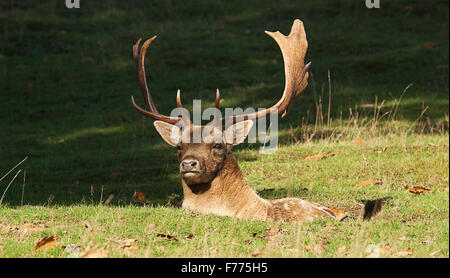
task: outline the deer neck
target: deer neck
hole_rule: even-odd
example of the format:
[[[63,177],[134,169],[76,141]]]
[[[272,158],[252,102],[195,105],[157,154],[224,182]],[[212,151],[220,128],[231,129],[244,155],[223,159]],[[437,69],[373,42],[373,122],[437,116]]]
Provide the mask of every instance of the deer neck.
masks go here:
[[[270,202],[260,198],[254,190],[249,187],[235,158],[231,153],[226,156],[223,166],[214,179],[210,183],[194,185],[188,185],[182,178],[183,194],[184,194],[183,207],[189,209],[196,210],[202,213],[212,213],[220,215],[237,217],[241,218],[267,220],[271,206]]]

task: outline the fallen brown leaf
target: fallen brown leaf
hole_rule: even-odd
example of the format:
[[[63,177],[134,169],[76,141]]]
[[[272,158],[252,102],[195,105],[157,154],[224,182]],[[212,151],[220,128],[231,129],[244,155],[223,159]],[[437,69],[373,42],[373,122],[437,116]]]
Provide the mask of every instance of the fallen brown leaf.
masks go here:
[[[139,191],[135,191],[132,197],[134,200],[142,202],[146,200],[146,198],[144,194],[145,193],[143,193]]]
[[[423,187],[424,186],[415,186],[410,188],[409,188],[405,191],[415,194],[421,194],[431,190],[431,189]]]
[[[85,252],[80,255],[80,258],[105,258],[109,252],[110,251],[99,248],[96,246],[92,248],[90,248],[88,247]]]
[[[356,145],[360,145],[361,144],[363,140],[360,138],[357,139],[352,142]]]
[[[118,242],[122,244],[121,248],[123,249],[128,248],[135,246],[135,241],[136,243],[137,239],[124,239],[126,240],[121,240]]]
[[[310,160],[314,161],[327,158],[331,157],[335,155],[334,153],[327,153],[329,154],[320,155],[316,155],[307,157],[302,161],[312,161]]]
[[[124,249],[127,248],[131,248],[138,247],[134,244],[136,241],[136,239],[130,239],[129,241],[125,242],[124,243],[120,248]]]
[[[169,234],[159,233],[155,236],[159,237],[168,238],[166,239],[178,241],[179,240],[175,237],[177,236],[173,236]]]
[[[370,180],[365,180],[358,183],[358,184],[355,186],[359,188],[360,187],[372,184],[380,184],[383,182],[380,180],[376,180],[368,179]]]
[[[89,222],[88,221],[84,221],[82,222],[84,227],[87,229],[91,229],[91,226]]]
[[[187,239],[191,239],[195,238],[195,235],[194,234],[190,234],[184,237]]]
[[[36,250],[45,250],[53,248],[59,239],[58,236],[47,236],[37,243],[37,245],[33,248]]]

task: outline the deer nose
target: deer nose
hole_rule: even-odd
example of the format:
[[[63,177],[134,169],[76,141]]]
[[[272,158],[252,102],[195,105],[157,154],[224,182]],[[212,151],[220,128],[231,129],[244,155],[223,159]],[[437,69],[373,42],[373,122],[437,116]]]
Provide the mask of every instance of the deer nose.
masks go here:
[[[198,161],[194,159],[185,159],[187,160],[183,160],[181,164],[182,164],[182,170],[185,171],[190,171],[194,169],[198,164]]]

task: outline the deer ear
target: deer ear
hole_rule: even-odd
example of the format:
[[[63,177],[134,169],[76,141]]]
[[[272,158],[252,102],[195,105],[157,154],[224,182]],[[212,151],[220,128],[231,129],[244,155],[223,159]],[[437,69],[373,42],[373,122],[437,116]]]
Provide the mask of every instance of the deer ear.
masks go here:
[[[247,136],[253,125],[253,121],[249,120],[245,120],[232,125],[227,128],[223,136],[225,137],[223,139],[226,144],[228,144],[235,146],[243,142]]]
[[[154,122],[154,126],[161,136],[169,145],[173,146],[177,146],[177,145],[180,141],[182,132],[180,128],[175,125],[174,125],[161,121],[158,120]]]

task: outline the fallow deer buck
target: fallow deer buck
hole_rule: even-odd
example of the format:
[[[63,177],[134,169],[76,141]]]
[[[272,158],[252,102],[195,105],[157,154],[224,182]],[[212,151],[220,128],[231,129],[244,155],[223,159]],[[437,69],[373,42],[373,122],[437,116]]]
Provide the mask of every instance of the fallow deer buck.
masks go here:
[[[281,50],[284,61],[286,79],[285,90],[280,100],[270,108],[250,114],[240,115],[220,119],[219,124],[214,126],[193,125],[190,120],[186,120],[181,117],[171,117],[159,113],[148,90],[145,74],[144,59],[148,48],[156,37],[146,40],[139,51],[140,39],[133,47],[133,52],[140,88],[150,110],[144,110],[136,104],[132,96],[132,105],[142,114],[156,120],[154,124],[158,132],[167,143],[178,148],[179,167],[184,197],[181,207],[203,213],[209,213],[246,219],[281,221],[308,221],[320,217],[340,218],[331,209],[316,203],[296,198],[287,198],[272,200],[263,199],[248,185],[239,167],[236,159],[231,152],[231,148],[244,140],[253,124],[253,120],[263,117],[275,112],[280,113],[285,117],[294,101],[302,92],[307,85],[309,63],[304,66],[304,59],[308,44],[303,24],[298,18],[293,24],[290,35],[285,36],[279,32],[265,32],[276,41]],[[207,142],[203,137],[201,143],[193,143],[192,136],[196,132],[202,132],[212,135],[214,139]],[[215,107],[219,108],[220,96],[218,90],[216,96]],[[178,90],[176,101],[178,107],[182,107]]]

